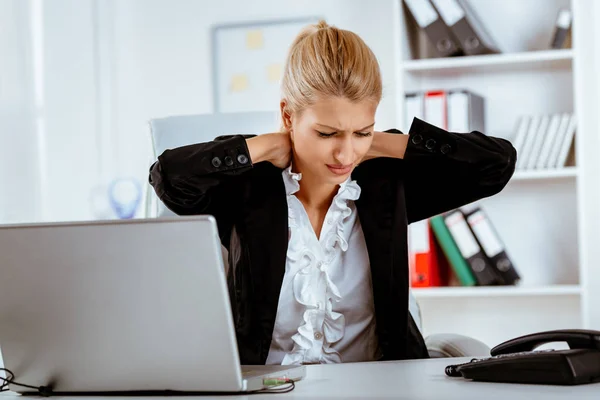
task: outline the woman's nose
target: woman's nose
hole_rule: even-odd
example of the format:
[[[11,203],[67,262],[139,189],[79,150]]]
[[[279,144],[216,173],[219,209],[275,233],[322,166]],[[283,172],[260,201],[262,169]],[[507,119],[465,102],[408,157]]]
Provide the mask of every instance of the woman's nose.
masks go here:
[[[338,144],[335,154],[336,162],[345,165],[352,163],[353,147],[352,139],[351,137],[345,138],[341,140]]]

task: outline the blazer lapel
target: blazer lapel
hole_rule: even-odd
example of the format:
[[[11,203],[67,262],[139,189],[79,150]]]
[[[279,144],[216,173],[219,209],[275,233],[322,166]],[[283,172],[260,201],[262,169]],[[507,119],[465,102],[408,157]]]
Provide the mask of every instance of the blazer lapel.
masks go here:
[[[397,355],[397,343],[403,340],[401,332],[398,332],[399,324],[402,325],[402,301],[398,301],[399,293],[395,293],[398,284],[397,273],[394,263],[394,245],[401,235],[395,222],[396,214],[396,201],[395,180],[380,171],[386,167],[383,163],[373,161],[367,166],[362,166],[356,169],[354,176],[361,188],[361,195],[356,204],[364,235],[369,256],[371,271],[376,320],[379,344],[384,354],[384,359],[389,359]],[[378,169],[378,173],[369,172],[369,168]]]
[[[254,178],[248,187],[244,206],[245,234],[249,249],[253,250],[249,253],[250,263],[250,279],[252,286],[252,297],[254,319],[258,325],[262,339],[260,345],[261,363],[266,362],[277,312],[280,292],[284,276],[288,243],[288,212],[286,194],[280,169],[269,166],[258,165],[254,168],[264,170],[253,174]]]

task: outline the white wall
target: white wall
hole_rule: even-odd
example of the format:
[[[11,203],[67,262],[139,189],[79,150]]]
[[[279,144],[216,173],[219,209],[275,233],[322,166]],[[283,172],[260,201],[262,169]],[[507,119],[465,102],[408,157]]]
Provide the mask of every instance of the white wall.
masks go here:
[[[96,143],[97,110],[92,0],[55,0],[48,2],[41,0],[7,0],[0,2],[0,23],[2,30],[0,37],[0,78],[2,85],[0,95],[0,165],[1,189],[0,202],[0,222],[30,222],[44,220],[90,219],[89,195],[91,187],[97,183],[99,160]]]
[[[111,18],[114,31],[114,40],[111,46],[114,50],[112,85],[114,92],[111,97],[115,120],[114,150],[120,173],[146,179],[149,162],[147,121],[152,118],[181,114],[212,113],[211,25],[248,20],[265,20],[316,15],[325,17],[329,23],[354,30],[370,45],[380,61],[383,73],[385,96],[377,118],[380,129],[395,127],[392,16],[376,7],[368,7],[362,0],[308,1],[289,1],[261,0],[250,2],[235,0],[225,0],[215,4],[204,1],[184,0],[173,1],[157,0],[121,0],[112,2]],[[378,25],[371,21],[381,21]],[[272,104],[277,110],[278,104]]]
[[[259,0],[251,2],[227,0],[218,3],[193,0],[4,0],[0,3],[1,49],[0,135],[3,145],[0,151],[0,177],[5,184],[0,189],[8,192],[0,194],[0,222],[51,221],[93,219],[89,195],[94,187],[116,177],[135,176],[146,186],[148,167],[152,161],[147,123],[149,119],[171,115],[212,112],[211,58],[210,35],[212,25],[249,20],[265,20],[316,15],[326,18],[330,23],[357,31],[373,49],[382,64],[385,96],[378,115],[378,128],[385,129],[395,126],[392,15],[383,8],[368,6],[362,0],[298,1]]]
[[[90,188],[95,184],[98,171],[98,159],[96,144],[97,115],[93,26],[92,2],[88,0],[54,0],[50,2],[44,2],[44,59],[46,78],[44,84],[46,105],[47,155],[47,173],[49,185],[46,195],[51,208],[51,219],[83,219],[91,217],[88,199]]]
[[[0,205],[0,223],[13,222],[38,218],[40,214],[39,196],[38,155],[37,140],[35,127],[36,113],[34,102],[34,91],[32,83],[32,70],[30,37],[29,8],[27,3],[17,0],[0,1]]]

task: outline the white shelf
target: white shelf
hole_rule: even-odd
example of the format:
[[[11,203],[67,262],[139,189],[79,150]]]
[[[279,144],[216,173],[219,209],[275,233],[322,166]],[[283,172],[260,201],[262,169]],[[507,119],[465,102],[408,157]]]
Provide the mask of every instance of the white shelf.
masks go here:
[[[541,67],[550,68],[561,68],[569,67],[573,58],[573,50],[569,49],[562,49],[558,50],[548,50],[517,53],[512,53],[472,56],[466,56],[439,58],[412,60],[403,61],[403,69],[408,72],[415,73],[427,73],[435,71],[439,73],[443,71],[452,72],[470,72],[474,71],[483,72],[488,72],[492,70],[506,70],[526,68],[528,69]]]
[[[568,178],[572,178],[577,177],[578,171],[576,167],[566,167],[564,168],[554,169],[523,171],[517,171],[515,172],[511,181],[518,181],[541,180],[550,180]]]
[[[538,296],[572,296],[581,294],[581,287],[578,285],[553,285],[551,286],[541,286],[537,287],[533,286],[493,286],[457,287],[412,288],[413,294],[417,299],[432,298],[450,298],[479,297]]]

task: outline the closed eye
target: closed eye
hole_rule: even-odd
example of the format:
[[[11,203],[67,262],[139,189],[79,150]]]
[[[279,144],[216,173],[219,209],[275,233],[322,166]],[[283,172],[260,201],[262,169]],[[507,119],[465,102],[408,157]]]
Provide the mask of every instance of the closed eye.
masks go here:
[[[327,133],[316,131],[318,132],[320,137],[331,137],[337,133],[335,132]]]
[[[334,136],[337,132],[333,132],[329,133],[321,132],[317,131],[320,137],[324,137],[325,138]],[[371,136],[371,132],[355,132],[355,134],[361,137],[366,137]]]

